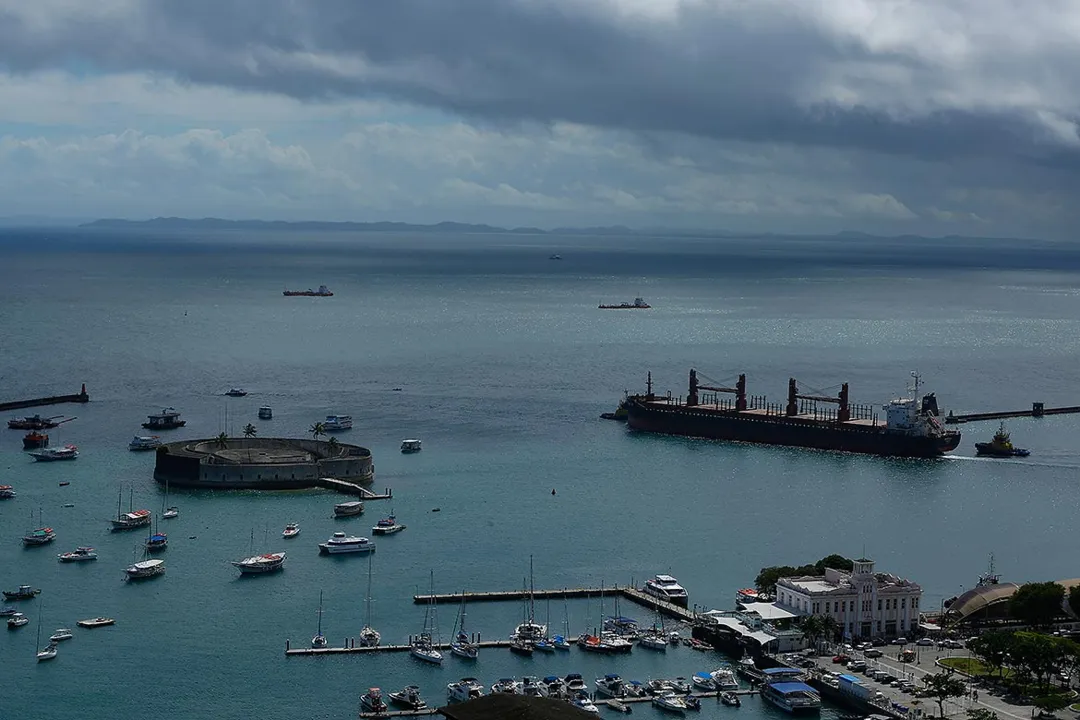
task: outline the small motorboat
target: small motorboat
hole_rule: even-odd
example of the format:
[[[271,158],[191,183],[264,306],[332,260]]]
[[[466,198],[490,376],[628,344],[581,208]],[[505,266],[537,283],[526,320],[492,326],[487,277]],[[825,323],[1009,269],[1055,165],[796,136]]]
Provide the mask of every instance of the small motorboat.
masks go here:
[[[501,678],[491,685],[490,690],[491,694],[518,694],[518,686],[517,681],[513,678]]]
[[[114,625],[116,621],[112,618],[102,616],[101,617],[79,620],[76,624],[80,627],[90,629],[101,627]]]
[[[370,688],[365,694],[361,696],[360,701],[363,710],[367,712],[378,713],[383,713],[389,708],[382,697],[380,688]]]
[[[56,643],[62,641],[72,639],[74,636],[71,630],[67,628],[58,628],[49,638],[50,642]]]
[[[687,705],[684,697],[677,695],[673,690],[666,690],[652,697],[652,703],[657,707],[665,711],[682,714],[687,710]]]
[[[447,693],[448,701],[453,702],[464,702],[484,696],[484,689],[477,679],[469,677],[447,684]]]
[[[647,694],[644,684],[637,680],[631,680],[625,686],[627,697],[636,698],[644,698]]]
[[[687,682],[685,678],[680,676],[671,681],[671,688],[678,694],[685,695],[691,693],[691,685]]]
[[[372,529],[372,534],[383,535],[393,534],[405,530],[407,526],[397,523],[395,515],[392,514],[387,517],[378,520],[376,525]]]
[[[14,591],[1,591],[6,600],[17,600],[32,599],[42,592],[40,589],[33,588],[29,585],[21,585]]]
[[[543,696],[555,699],[566,699],[566,689],[563,680],[553,675],[544,677],[541,684],[541,692]]]
[[[1001,423],[998,430],[995,434],[990,442],[979,443],[975,443],[977,455],[1002,458],[1009,457],[1026,457],[1030,455],[1030,451],[1026,449],[1014,447],[1011,441],[1011,436],[1005,429],[1004,423]]]
[[[163,533],[152,533],[144,542],[144,547],[149,552],[158,552],[167,548],[168,544],[167,534]]]
[[[354,516],[362,514],[364,510],[364,505],[362,501],[348,501],[334,505],[334,515],[337,517],[343,517]]]
[[[707,692],[712,692],[717,690],[717,685],[711,674],[704,672],[695,672],[691,679],[692,684],[696,687]]]
[[[579,709],[592,714],[599,714],[599,709],[593,702],[586,693],[579,693],[572,702],[573,705]]]
[[[85,546],[79,546],[73,551],[62,553],[58,555],[58,561],[63,563],[95,561],[98,557],[93,547]]]
[[[14,615],[18,612],[16,607],[12,606],[5,606],[0,609],[0,617],[8,617]]]
[[[54,642],[50,642],[44,649],[40,650],[36,653],[36,658],[38,662],[54,659],[57,655],[58,651],[58,645]]]
[[[632,713],[632,707],[617,699],[611,699],[607,701],[607,706],[612,709],[625,714],[628,714]]]
[[[518,691],[521,695],[531,697],[538,697],[542,695],[540,680],[535,676],[524,676],[518,685]]]
[[[0,499],[12,499],[16,497],[16,493],[13,486],[7,485],[0,485]]]
[[[234,387],[229,389],[225,394],[226,396],[235,397],[243,397],[248,394],[246,390],[239,388]]]
[[[418,686],[414,685],[409,685],[399,691],[387,693],[391,703],[409,710],[416,711],[425,710],[427,705],[420,695]]]
[[[29,618],[23,613],[17,612],[8,617],[7,624],[8,628],[12,629],[23,626],[29,623]]]
[[[598,694],[608,697],[615,698],[621,697],[625,694],[624,683],[620,676],[616,674],[608,674],[603,677],[595,680],[596,689]]]
[[[576,695],[580,693],[587,693],[588,687],[581,675],[577,673],[571,673],[564,677],[563,682],[567,692],[571,695]]]
[[[687,708],[691,710],[700,710],[701,706],[700,699],[693,695],[688,695],[684,698],[684,702]]]
[[[166,519],[170,519],[178,517],[179,511],[177,507],[173,506],[167,508],[162,514],[162,518]]]
[[[129,451],[149,451],[154,450],[162,445],[159,436],[134,436],[128,446]]]
[[[288,523],[283,531],[282,536],[286,539],[295,537],[299,534],[301,530],[299,524],[295,523]]]
[[[400,451],[405,454],[420,452],[422,448],[422,441],[419,439],[406,439],[401,442]]]
[[[736,693],[729,691],[725,691],[720,694],[720,701],[725,705],[735,707],[741,707],[741,701],[739,697]]]

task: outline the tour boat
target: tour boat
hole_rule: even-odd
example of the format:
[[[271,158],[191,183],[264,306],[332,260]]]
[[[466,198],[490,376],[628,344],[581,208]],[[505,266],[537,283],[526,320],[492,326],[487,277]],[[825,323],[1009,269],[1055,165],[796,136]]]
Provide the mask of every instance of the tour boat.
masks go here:
[[[154,430],[176,429],[186,425],[186,421],[180,418],[181,413],[170,407],[163,409],[161,412],[153,415],[148,415],[148,421],[142,424],[143,428]]]
[[[29,585],[20,585],[16,591],[1,591],[6,600],[15,600],[32,599],[42,592],[40,589],[33,588]]]
[[[359,553],[369,552],[375,550],[375,543],[364,537],[348,536],[343,532],[338,532],[334,533],[326,542],[319,544],[320,552],[324,554]]]
[[[165,572],[165,561],[160,559],[149,559],[133,563],[125,569],[126,576],[130,580],[144,579],[158,576]]]
[[[72,639],[74,636],[71,630],[67,628],[59,628],[48,638],[52,642],[57,642]]]
[[[362,501],[348,501],[334,505],[334,515],[340,517],[355,516],[363,513],[364,509],[364,505]]]
[[[594,679],[598,694],[613,698],[618,698],[624,696],[624,683],[620,676],[616,674],[608,674],[603,677]]]
[[[80,627],[90,629],[107,626],[115,625],[115,620],[112,618],[99,616],[94,618],[79,620],[76,624]]]
[[[234,388],[230,388],[225,394],[225,395],[232,397],[243,397],[247,395],[247,391],[241,388]]]
[[[134,436],[128,445],[129,451],[149,451],[154,450],[162,445],[159,436]]]
[[[367,692],[361,696],[360,701],[362,707],[364,711],[374,713],[383,713],[389,708],[382,697],[380,688],[369,688]]]
[[[0,485],[0,499],[12,499],[16,497],[16,493],[13,486],[7,485]]]
[[[682,696],[678,695],[672,690],[666,690],[652,697],[652,703],[659,708],[667,711],[681,714],[685,713],[687,708],[685,700]]]
[[[72,460],[77,459],[79,455],[77,445],[69,444],[59,448],[43,448],[28,454],[36,461],[45,462]]]
[[[23,544],[27,546],[38,546],[47,544],[51,542],[55,539],[55,533],[51,527],[41,527],[30,531],[25,534],[22,539]]]
[[[395,516],[392,514],[386,518],[378,520],[376,525],[372,529],[373,534],[382,535],[393,534],[406,529],[405,525],[397,524]]]
[[[447,694],[449,702],[464,702],[484,696],[484,688],[476,678],[469,677],[447,684]]]
[[[57,556],[59,562],[67,563],[74,562],[79,562],[96,561],[98,556],[93,547],[83,546],[79,546],[73,551],[62,553]]]
[[[12,629],[23,626],[29,623],[29,620],[24,613],[17,612],[8,617],[7,624],[8,628]]]
[[[401,691],[387,693],[391,703],[412,711],[421,711],[427,709],[427,705],[420,695],[418,686],[414,685],[405,686]]]
[[[688,602],[688,596],[686,591],[672,575],[660,574],[647,581],[643,589],[644,593],[657,598],[685,608]]]
[[[230,562],[233,566],[239,569],[242,574],[256,574],[272,572],[282,568],[287,555],[283,552],[276,552],[252,556],[241,560]]]
[[[778,682],[774,683],[767,683],[761,688],[760,695],[762,699],[784,711],[793,714],[818,712],[821,708],[821,697],[812,687],[801,682]]]
[[[148,552],[156,552],[166,549],[168,544],[167,535],[164,533],[153,533],[144,541],[144,546]]]
[[[406,439],[402,441],[400,448],[401,452],[406,454],[420,452],[422,448],[421,440],[417,439]]]
[[[152,512],[146,509],[140,509],[129,512],[118,514],[117,518],[110,521],[114,530],[124,530],[133,529],[150,525],[152,520]]]
[[[352,428],[352,418],[348,415],[327,415],[322,422],[323,432],[331,432],[348,430]]]
[[[258,419],[268,420],[273,418],[273,409],[269,406],[263,406],[258,409]]]
[[[288,523],[285,528],[282,534],[283,538],[287,539],[295,537],[299,534],[301,530],[299,524],[295,523]]]

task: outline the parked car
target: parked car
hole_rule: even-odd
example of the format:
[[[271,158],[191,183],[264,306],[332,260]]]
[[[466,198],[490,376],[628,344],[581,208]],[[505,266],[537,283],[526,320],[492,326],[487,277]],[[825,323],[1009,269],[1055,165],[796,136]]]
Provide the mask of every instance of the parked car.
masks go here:
[[[902,646],[908,643],[907,639],[904,637],[897,637],[892,641],[894,645],[898,645]]]
[[[928,646],[933,646],[934,643],[932,639],[928,637],[924,637],[916,640],[916,645],[925,647]]]
[[[835,664],[847,663],[851,659],[850,656],[843,654],[838,654],[832,658],[832,662]]]
[[[886,639],[879,637],[874,637],[871,642],[872,646],[879,647],[887,645]]]
[[[866,661],[860,660],[851,660],[847,665],[848,669],[855,672],[860,671],[866,669],[867,665]]]

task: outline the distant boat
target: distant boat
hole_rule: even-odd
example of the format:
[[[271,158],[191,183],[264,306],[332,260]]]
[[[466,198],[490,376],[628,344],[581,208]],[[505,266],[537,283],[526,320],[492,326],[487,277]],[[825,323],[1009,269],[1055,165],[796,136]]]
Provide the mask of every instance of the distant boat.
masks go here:
[[[651,306],[644,301],[642,297],[636,297],[633,303],[607,304],[601,304],[597,307],[600,309],[649,309]]]
[[[56,641],[50,640],[49,644],[43,649],[37,651],[36,658],[38,662],[50,660],[55,658],[58,652],[58,646]],[[39,619],[37,633],[37,639],[36,646],[40,648],[42,619],[43,612],[39,607]]]
[[[259,419],[268,420],[273,418],[273,409],[269,406],[261,406],[258,411],[258,415]]]
[[[348,430],[352,428],[353,424],[352,417],[348,415],[335,415],[331,414],[326,416],[322,423],[322,428],[324,432],[332,432]]]
[[[334,296],[332,292],[328,289],[326,285],[320,285],[318,290],[313,290],[309,289],[301,291],[284,290],[283,295],[288,297],[297,296],[326,297]]]
[[[180,418],[180,413],[171,407],[166,407],[159,413],[152,415],[148,415],[148,421],[142,424],[143,428],[154,430],[175,429],[186,425],[186,421]]]
[[[0,485],[0,499],[12,499],[16,497],[16,493],[13,486],[7,485]]]
[[[397,523],[395,515],[393,513],[387,517],[378,520],[376,525],[372,529],[372,533],[378,535],[385,535],[397,533],[407,528],[406,526]]]
[[[364,509],[364,505],[362,501],[346,501],[348,502],[339,503],[334,506],[334,515],[340,517],[355,516],[363,513]]]
[[[47,447],[49,444],[49,435],[45,433],[35,430],[30,430],[23,438],[23,450],[29,450]]]
[[[422,448],[422,442],[418,439],[406,439],[402,441],[400,448],[401,452],[406,454],[420,452]]]
[[[69,444],[59,448],[43,448],[28,454],[36,461],[45,462],[71,460],[77,459],[79,455],[77,446]]]
[[[40,594],[41,590],[28,585],[21,585],[14,591],[3,591],[2,594],[6,600],[16,600],[31,599]]]
[[[74,636],[70,629],[66,628],[59,628],[48,638],[52,642],[57,642],[72,639]]]
[[[161,446],[161,442],[159,436],[134,436],[129,443],[128,447],[130,451],[147,451],[154,450]]]
[[[68,422],[75,419],[74,417],[59,420],[65,416],[60,415],[49,417],[45,417],[38,415],[34,415],[21,418],[13,418],[8,421],[8,428],[13,429],[38,430],[54,428],[64,422]]]
[[[235,397],[243,397],[247,395],[247,391],[241,388],[234,388],[229,389],[225,394],[226,396]]]
[[[91,629],[99,627],[110,626],[116,623],[113,618],[99,616],[99,617],[81,620],[77,621],[77,625],[84,628]]]
[[[562,256],[558,254],[553,254],[549,256],[550,261],[551,260],[561,260]]]
[[[375,543],[364,537],[346,536],[345,532],[335,532],[332,537],[325,542],[319,544],[320,552],[326,554],[359,553],[370,552],[375,549]]]

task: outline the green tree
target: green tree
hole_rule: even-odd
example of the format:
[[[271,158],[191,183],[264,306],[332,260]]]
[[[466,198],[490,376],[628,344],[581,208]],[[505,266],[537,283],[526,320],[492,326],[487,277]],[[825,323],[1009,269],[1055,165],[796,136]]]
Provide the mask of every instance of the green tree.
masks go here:
[[[326,434],[325,430],[325,426],[323,422],[318,422],[313,424],[309,431],[312,435],[314,440],[318,440],[322,436]]]
[[[1006,631],[989,631],[968,642],[968,648],[974,657],[980,660],[986,667],[997,671],[999,678],[1002,677],[1006,661],[1016,644],[1014,633]]]
[[[257,428],[253,424],[249,423],[244,427],[243,432],[245,438],[254,438],[257,433]]]
[[[221,432],[216,438],[215,442],[219,449],[226,449],[228,446],[228,436],[226,432]]]
[[[1036,627],[1048,627],[1054,619],[1062,613],[1062,605],[1064,597],[1064,587],[1054,582],[1028,583],[1020,587],[1011,597],[1009,603],[1009,609],[1011,616]]]
[[[848,572],[852,571],[855,563],[850,559],[844,557],[838,554],[831,554],[818,561],[815,565],[819,570],[819,574],[823,574],[826,568],[841,570]]]
[[[774,595],[777,581],[784,577],[789,577],[795,574],[796,568],[789,566],[769,566],[761,569],[755,580],[755,586],[758,592],[765,595]]]
[[[799,622],[799,626],[806,639],[816,648],[820,639],[824,636],[825,632],[824,623],[824,617],[820,615],[803,616]]]
[[[1068,706],[1072,701],[1071,697],[1066,693],[1047,693],[1033,698],[1033,705],[1043,713],[1051,714]]]
[[[327,446],[331,456],[336,455],[340,447],[340,443],[335,436],[330,436],[327,442]]]
[[[1068,596],[1068,605],[1073,614],[1080,617],[1080,585],[1076,585],[1070,589]]]
[[[1021,674],[1034,678],[1039,685],[1045,688],[1049,686],[1050,677],[1069,659],[1071,641],[1033,632],[1016,632],[1015,643],[1010,652],[1010,662]]]
[[[925,688],[925,694],[935,700],[939,707],[939,715],[944,718],[944,702],[950,699],[964,696],[967,691],[965,683],[950,672],[944,671],[931,675],[927,675],[922,678]]]

